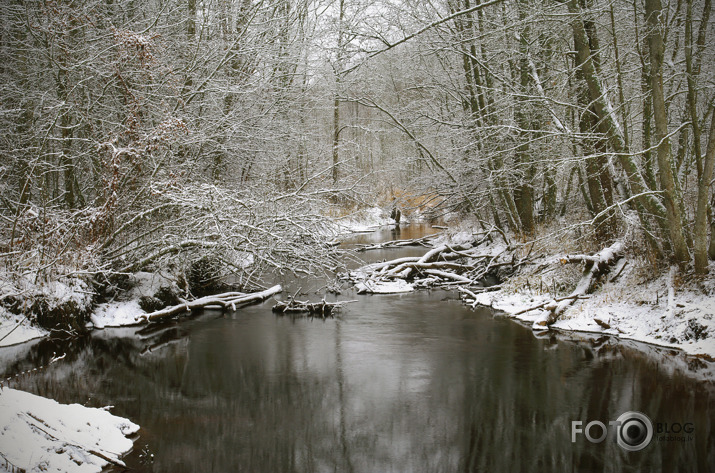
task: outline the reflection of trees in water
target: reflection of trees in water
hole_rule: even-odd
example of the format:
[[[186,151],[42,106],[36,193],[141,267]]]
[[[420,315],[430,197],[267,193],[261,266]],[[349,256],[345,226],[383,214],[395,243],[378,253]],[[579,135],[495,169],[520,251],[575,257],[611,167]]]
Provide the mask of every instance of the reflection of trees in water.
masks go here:
[[[446,318],[444,324],[424,326],[422,322],[394,325],[361,356],[355,350],[355,328],[338,320],[309,324],[261,315],[270,323],[249,323],[239,319],[207,324],[187,338],[189,324],[148,329],[130,337],[92,336],[70,342],[56,340],[39,343],[5,371],[12,372],[45,362],[55,353],[67,352],[67,358],[36,374],[19,379],[17,387],[66,402],[79,402],[94,406],[115,405],[113,412],[142,424],[140,445],[148,444],[156,459],[151,471],[477,471],[693,471],[696,464],[702,472],[714,461],[712,416],[715,411],[715,396],[710,386],[690,380],[653,357],[598,337],[575,344],[551,338],[534,340],[531,331],[509,322],[495,321],[462,323]],[[609,440],[594,446],[581,437],[575,444],[570,441],[571,420],[613,420],[626,410],[642,410],[655,422],[695,422],[695,443],[655,443],[643,452],[629,455]],[[140,471],[149,467],[138,464],[139,447],[126,461]]]
[[[665,371],[646,355],[619,345],[599,345],[598,339],[587,343],[561,343],[559,350],[549,350],[548,341],[542,346],[535,344],[513,345],[513,359],[486,358],[484,365],[473,367],[487,372],[484,377],[465,376],[464,379],[490,379],[489,383],[465,385],[465,407],[463,443],[465,455],[460,466],[460,471],[621,471],[625,472],[654,471],[708,471],[706,465],[713,465],[714,433],[709,421],[715,409],[712,389],[677,373],[669,373],[668,379],[658,375]],[[653,422],[696,422],[696,441],[686,444],[674,442],[660,443],[654,440],[643,452],[627,453],[614,443],[611,433],[603,443],[591,444],[581,435],[576,443],[571,443],[571,420],[598,420],[607,423],[629,409],[645,412]],[[526,358],[539,360],[538,369],[521,369]]]

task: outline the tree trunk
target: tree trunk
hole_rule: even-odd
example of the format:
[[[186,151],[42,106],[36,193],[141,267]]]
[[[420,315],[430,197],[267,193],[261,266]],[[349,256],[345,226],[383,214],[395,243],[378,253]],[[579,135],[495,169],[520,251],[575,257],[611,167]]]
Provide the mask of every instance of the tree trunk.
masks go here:
[[[643,222],[646,217],[643,210],[646,210],[659,219],[664,219],[666,215],[666,210],[662,203],[655,195],[646,193],[649,189],[645,182],[637,164],[627,147],[615,117],[607,103],[602,85],[592,58],[587,36],[583,22],[580,16],[576,16],[571,23],[575,41],[577,60],[582,66],[584,79],[587,85],[590,99],[593,104],[593,109],[599,121],[599,131],[606,136],[611,147],[617,154],[619,162],[626,174],[631,194],[640,196],[636,199],[639,209],[639,216]],[[582,13],[576,0],[570,0],[568,4],[570,13],[577,15]]]
[[[338,172],[339,160],[339,145],[340,123],[340,103],[337,90],[334,97],[333,110],[333,130],[332,153],[332,180],[334,184],[336,184],[339,176]],[[338,77],[336,77],[336,89],[338,88],[340,82]]]
[[[339,96],[340,92],[342,68],[343,64],[344,32],[345,0],[339,0],[339,14],[338,35],[337,54],[335,68],[335,92],[333,104],[333,120],[332,155],[332,180],[335,185],[339,177],[339,136],[341,128],[340,125],[340,103]]]
[[[695,272],[698,274],[708,274],[707,223],[708,213],[709,209],[708,200],[709,189],[715,163],[715,106],[711,106],[711,123],[707,149],[704,157],[703,168],[703,172],[699,180],[698,185],[697,206],[695,218],[694,233],[694,252]]]
[[[709,211],[710,225],[710,243],[708,253],[710,260],[715,260],[715,218],[712,214],[715,207],[715,195],[714,193],[711,202]]]
[[[531,151],[529,146],[530,130],[537,129],[529,118],[535,112],[530,109],[529,98],[530,73],[529,54],[529,28],[525,10],[528,6],[524,0],[520,0],[518,4],[519,18],[523,26],[519,34],[519,50],[520,54],[519,69],[519,77],[520,93],[517,97],[517,103],[515,113],[515,119],[520,131],[517,137],[520,142],[517,147],[515,155],[515,160],[518,171],[520,185],[514,192],[514,198],[521,225],[520,231],[525,235],[532,236],[535,230],[533,209],[534,205],[534,193],[532,183],[534,175],[534,165],[530,156]]]
[[[651,67],[651,87],[656,135],[659,143],[657,147],[657,155],[660,183],[664,193],[664,200],[666,211],[667,223],[675,261],[681,268],[687,265],[690,258],[682,225],[681,200],[677,187],[673,170],[670,143],[668,136],[668,120],[663,88],[662,68],[664,53],[664,45],[661,30],[664,24],[661,20],[662,8],[660,0],[645,0],[645,7],[646,22],[649,27],[648,42]]]
[[[582,22],[583,30],[587,35],[573,33],[576,51],[589,51],[589,56],[577,55],[575,59],[576,95],[579,105],[582,109],[579,122],[579,129],[585,137],[582,141],[582,148],[585,154],[590,155],[585,159],[586,169],[586,182],[590,199],[592,215],[601,215],[595,223],[597,237],[602,240],[608,240],[612,234],[611,222],[612,212],[602,213],[605,209],[613,204],[613,181],[605,154],[608,145],[602,137],[591,137],[598,134],[598,127],[599,119],[590,95],[585,79],[585,68],[589,59],[596,74],[600,69],[600,51],[595,23],[590,19],[584,18]],[[588,7],[589,2],[581,0],[581,8]]]
[[[611,3],[610,12],[611,28],[613,49],[614,51],[614,59],[616,70],[617,83],[618,87],[619,105],[621,112],[621,119],[623,130],[624,139],[626,147],[630,148],[630,144],[627,107],[624,93],[623,78],[621,63],[618,40],[617,40],[615,16],[614,11],[614,5]]]

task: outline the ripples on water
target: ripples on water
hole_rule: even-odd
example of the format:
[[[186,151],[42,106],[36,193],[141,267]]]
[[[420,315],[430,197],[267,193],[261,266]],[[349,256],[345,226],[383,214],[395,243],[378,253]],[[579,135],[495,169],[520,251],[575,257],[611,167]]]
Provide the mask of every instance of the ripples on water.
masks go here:
[[[4,352],[6,373],[43,363],[55,352],[69,355],[38,374],[20,379],[13,385],[64,402],[77,402],[93,406],[114,405],[113,413],[129,418],[143,426],[133,452],[124,460],[136,471],[175,472],[295,472],[618,471],[706,471],[715,461],[715,392],[712,383],[699,382],[654,357],[605,337],[564,342],[551,335],[537,339],[530,329],[482,310],[473,311],[462,307],[455,294],[439,290],[412,294],[359,296],[349,291],[339,297],[357,300],[334,319],[291,318],[271,313],[271,301],[224,315],[208,311],[177,323],[151,328],[106,329],[74,342],[44,341]],[[604,443],[571,442],[571,420],[613,420],[627,410],[643,411],[655,422],[693,422],[696,429],[690,442],[654,442],[641,452],[624,452],[608,437]],[[391,251],[370,258],[396,257]],[[419,249],[403,249],[401,255]]]

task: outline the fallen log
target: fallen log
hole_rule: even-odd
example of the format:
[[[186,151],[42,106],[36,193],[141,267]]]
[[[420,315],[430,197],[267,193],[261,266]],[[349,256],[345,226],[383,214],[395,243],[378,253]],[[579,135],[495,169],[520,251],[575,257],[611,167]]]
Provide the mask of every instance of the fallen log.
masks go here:
[[[357,248],[356,251],[362,252],[363,251],[410,246],[422,246],[426,247],[429,246],[429,242],[438,236],[440,234],[436,234],[430,235],[419,238],[402,240],[394,240],[371,245],[364,245]]]
[[[516,262],[508,247],[504,249],[492,247],[485,249],[479,246],[490,240],[491,232],[483,234],[473,234],[469,240],[458,243],[441,244],[431,248],[419,257],[406,257],[369,264],[350,272],[340,277],[354,283],[358,293],[388,294],[412,291],[417,288],[448,287],[459,285],[478,286],[480,280],[505,265],[516,267],[528,261],[529,255]],[[504,261],[510,255],[510,261]]]
[[[462,299],[464,303],[470,305],[474,309],[479,305],[478,300],[478,294],[480,293],[496,291],[502,289],[502,285],[495,285],[491,286],[474,288],[472,290],[462,287],[458,287],[458,289],[462,294]]]
[[[407,292],[419,287],[426,287],[464,285],[477,285],[479,281],[473,275],[478,274],[482,277],[502,264],[514,264],[513,260],[507,263],[498,262],[507,250],[500,251],[496,254],[480,250],[477,245],[486,241],[486,236],[478,240],[474,239],[460,244],[444,244],[430,249],[420,257],[405,257],[387,261],[369,264],[348,273],[346,278],[356,285],[358,293],[392,293]]]
[[[404,278],[410,275],[409,274],[402,276],[406,269],[410,269],[409,273],[416,272],[424,272],[429,273],[429,271],[448,270],[463,272],[475,269],[473,265],[448,262],[434,262],[430,263],[410,262],[403,263],[390,270],[383,273],[386,278]]]
[[[394,268],[390,272],[391,276],[405,279],[409,277],[420,265],[424,265],[430,263],[453,261],[466,256],[462,252],[474,248],[470,242],[462,245],[442,245],[430,250],[417,260],[416,264],[406,262],[399,266]],[[476,258],[479,256],[470,254],[469,257]]]
[[[423,272],[431,275],[446,279],[450,279],[460,284],[474,284],[475,282],[468,278],[454,273],[432,269],[428,269]]]
[[[262,301],[282,291],[281,285],[276,285],[261,292],[252,293],[230,292],[204,297],[190,301],[186,301],[180,304],[147,314],[142,317],[145,321],[153,321],[159,319],[193,311],[198,309],[217,308],[223,310],[236,310],[237,306],[253,302]]]
[[[402,279],[398,279],[393,281],[387,281],[371,279],[366,280],[361,282],[356,282],[355,287],[358,294],[362,294],[366,293],[371,294],[394,294],[414,291],[414,285]]]
[[[353,272],[373,272],[394,266],[398,264],[409,262],[415,262],[419,261],[420,257],[404,257],[388,261],[373,263],[366,265]]]
[[[589,297],[585,295],[575,295],[571,294],[573,295],[565,296],[560,298],[552,299],[519,311],[509,314],[512,316],[516,316],[532,311],[540,309],[554,310],[558,307],[558,303],[564,301],[573,301],[577,299],[588,299]]]
[[[357,302],[356,300],[333,302],[328,302],[323,299],[319,302],[312,303],[308,301],[300,301],[291,297],[286,301],[278,301],[273,307],[271,311],[281,313],[304,313],[317,314],[324,317],[333,315],[334,311],[341,309],[343,305],[353,302]]]
[[[535,328],[546,327],[554,323],[566,309],[578,299],[583,297],[592,292],[595,285],[600,276],[608,272],[612,266],[616,264],[620,259],[624,248],[622,242],[618,241],[612,245],[602,250],[594,255],[574,255],[561,258],[562,263],[573,262],[586,262],[583,274],[576,287],[569,296],[557,300],[549,301],[554,304],[548,305],[549,313],[541,320],[535,322]]]

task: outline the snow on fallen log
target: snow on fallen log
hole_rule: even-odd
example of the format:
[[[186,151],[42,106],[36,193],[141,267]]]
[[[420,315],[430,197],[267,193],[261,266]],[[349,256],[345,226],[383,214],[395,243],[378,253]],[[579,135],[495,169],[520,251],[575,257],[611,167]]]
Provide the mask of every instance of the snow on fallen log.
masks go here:
[[[125,467],[120,457],[132,449],[134,442],[126,436],[135,434],[139,430],[139,426],[124,418],[116,416],[103,409],[85,407],[78,404],[67,405],[25,392],[9,388],[0,388],[0,438],[0,470],[3,466],[9,471],[41,471],[62,473],[70,471],[99,472],[109,464]]]
[[[460,234],[450,240],[437,242],[420,257],[405,257],[365,265],[344,275],[343,279],[350,281],[355,287],[358,293],[389,294],[407,292],[420,288],[426,288],[467,286],[481,292],[484,279],[490,276],[501,276],[529,262],[532,246],[527,255],[517,258],[517,252],[522,249],[519,245],[512,247],[492,243],[492,229],[484,233],[466,235]]]
[[[353,302],[357,302],[356,300],[335,302],[328,302],[323,299],[319,302],[312,303],[308,301],[298,301],[292,297],[285,301],[280,301],[275,304],[272,309],[273,312],[282,313],[306,313],[320,315],[324,317],[333,315],[334,312],[342,308],[343,305]]]
[[[386,294],[412,291],[414,288],[462,285],[478,286],[481,279],[494,272],[499,268],[506,265],[514,266],[523,264],[528,260],[528,256],[523,258],[518,262],[512,257],[510,262],[504,259],[511,255],[506,247],[498,246],[490,246],[486,248],[479,248],[480,244],[488,240],[488,234],[477,241],[473,235],[471,240],[452,244],[441,244],[430,249],[419,257],[405,257],[383,262],[369,264],[348,273],[346,279],[352,282],[360,293]]]
[[[282,288],[279,284],[263,291],[248,294],[239,292],[230,292],[208,296],[197,299],[163,309],[147,314],[142,318],[146,321],[152,321],[196,310],[210,308],[218,308],[224,310],[235,310],[237,306],[248,303],[262,301],[278,293],[282,292]]]
[[[441,234],[437,233],[435,234],[413,239],[393,240],[376,244],[359,246],[356,251],[360,252],[372,250],[403,247],[408,246],[429,246],[432,240],[436,239]]]
[[[577,300],[583,298],[592,291],[596,283],[600,276],[608,272],[612,266],[616,264],[621,257],[624,247],[621,241],[617,241],[612,245],[600,251],[594,255],[573,255],[561,258],[562,263],[586,262],[583,274],[576,287],[568,296],[556,300],[550,301],[546,305],[542,304],[538,306],[527,309],[521,313],[543,308],[548,310],[544,317],[534,322],[533,328],[538,329],[544,329],[555,322],[566,310],[570,306]]]
[[[407,282],[401,279],[399,279],[392,281],[380,281],[368,280],[355,284],[358,294],[368,293],[373,294],[392,294],[410,292],[414,290],[414,285]]]
[[[404,257],[388,261],[373,263],[366,265],[350,273],[350,277],[357,277],[362,274],[366,274],[373,273],[395,266],[399,264],[410,262],[415,262],[419,261],[420,257]]]
[[[479,304],[479,299],[478,294],[489,292],[498,291],[502,289],[502,285],[495,285],[491,286],[474,288],[472,290],[462,287],[456,288],[460,291],[462,300],[464,303],[470,305],[474,310]]]
[[[440,278],[449,279],[461,284],[472,284],[473,282],[472,280],[466,277],[453,273],[445,271],[442,271],[434,269],[428,269],[423,272],[428,274],[440,277]]]
[[[403,263],[381,274],[387,278],[406,278],[411,274],[420,272],[429,273],[429,271],[450,270],[458,272],[464,272],[475,268],[472,265],[447,262],[440,262],[424,263],[419,261],[414,263],[410,262]],[[443,274],[447,273],[444,271],[439,271]]]

